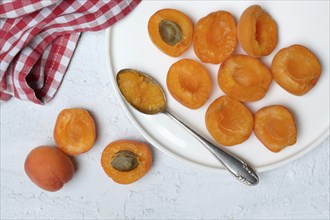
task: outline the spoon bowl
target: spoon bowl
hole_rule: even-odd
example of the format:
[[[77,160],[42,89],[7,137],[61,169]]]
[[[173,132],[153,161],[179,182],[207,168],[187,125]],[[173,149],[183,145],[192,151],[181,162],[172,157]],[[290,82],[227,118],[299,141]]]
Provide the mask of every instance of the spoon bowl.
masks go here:
[[[117,73],[116,80],[117,84],[122,95],[126,101],[136,109],[142,113],[151,115],[160,113],[166,111],[166,97],[164,92],[160,85],[156,82],[153,78],[146,74],[134,69],[122,69]]]

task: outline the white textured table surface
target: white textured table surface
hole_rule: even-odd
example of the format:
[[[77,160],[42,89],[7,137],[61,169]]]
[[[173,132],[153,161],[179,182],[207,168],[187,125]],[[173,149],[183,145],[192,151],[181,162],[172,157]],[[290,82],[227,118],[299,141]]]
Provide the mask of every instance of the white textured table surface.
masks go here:
[[[329,219],[329,137],[321,144],[306,155],[280,168],[259,174],[260,182],[257,187],[247,187],[233,179],[230,175],[213,171],[196,168],[176,160],[153,147],[154,162],[151,170],[144,178],[130,185],[120,185],[115,183],[105,175],[100,165],[100,155],[107,144],[118,139],[126,138],[144,141],[144,139],[132,125],[119,105],[112,91],[105,61],[104,48],[104,31],[95,33],[85,33],[81,38],[73,59],[59,91],[53,100],[45,106],[41,106],[13,99],[1,105],[1,219],[169,219],[264,219],[268,218],[285,219]],[[30,181],[24,172],[24,159],[32,148],[42,145],[54,145],[52,133],[57,115],[63,108],[80,107],[89,110],[95,118],[98,134],[96,143],[91,151],[77,157],[78,169],[73,179],[58,192],[52,193],[41,190]]]

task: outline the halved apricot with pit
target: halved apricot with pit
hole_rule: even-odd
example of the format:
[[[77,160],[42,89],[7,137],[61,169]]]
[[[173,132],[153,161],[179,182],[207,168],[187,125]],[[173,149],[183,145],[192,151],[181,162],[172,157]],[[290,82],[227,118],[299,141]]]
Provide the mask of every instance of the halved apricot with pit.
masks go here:
[[[258,57],[268,55],[274,50],[277,44],[277,27],[276,23],[271,16],[258,5],[252,5],[245,10],[242,14],[240,18],[238,23],[237,28],[238,39],[241,46],[246,53],[252,56],[256,56]]]
[[[135,141],[129,140],[119,140],[109,144],[104,150],[102,154],[101,160],[101,164],[106,174],[110,177],[116,182],[122,184],[129,184],[134,182],[143,177],[149,170],[151,166],[152,162],[152,154],[148,145],[142,142]]]
[[[185,14],[180,11],[173,9],[162,9],[153,14],[150,18],[148,24],[148,28],[149,36],[153,43],[163,52],[168,55],[173,57],[177,57],[183,54],[190,46],[192,41],[193,29],[193,25],[189,17]]]
[[[206,68],[199,63],[193,60],[189,59],[182,59],[172,64],[168,72],[167,79],[166,78],[167,87],[171,95],[179,102],[183,105],[191,109],[196,109],[204,105],[208,99],[210,95],[212,87],[212,83],[208,72]]]
[[[241,101],[256,101],[262,99],[265,95],[269,87],[272,80],[272,75],[270,70],[260,61],[256,58],[250,56],[244,55],[232,55],[221,64],[218,74],[218,83],[222,91],[228,95]]]
[[[215,64],[219,64],[228,57],[235,51],[237,43],[237,35],[236,24],[232,14],[226,11],[217,11],[207,15],[199,20],[194,27],[193,46],[196,55],[202,62]]]
[[[268,106],[261,109],[256,112],[254,119],[254,131],[257,137],[261,142],[265,146],[272,152],[279,152],[284,148],[291,145],[295,144],[296,142],[297,131],[293,115],[288,109],[283,106],[279,105],[275,105],[271,106]]]
[[[77,108],[72,108],[70,109],[65,109],[61,111],[57,118],[54,131],[54,138],[55,142],[59,148],[65,153],[69,155],[76,155],[84,153],[88,151],[93,147],[95,140],[96,134],[94,121],[92,117],[89,112],[83,109]]]
[[[227,96],[221,96],[212,103],[207,110],[205,119],[207,128],[212,137],[220,144],[226,146],[230,146],[242,143],[250,137],[253,127],[253,117],[251,113],[242,103],[235,99]]]
[[[271,69],[273,76],[274,80],[284,89],[292,94],[299,96],[303,95],[310,91],[314,87],[318,80],[321,74],[321,65],[319,61],[315,55],[309,50],[305,47],[300,45],[293,45],[286,48],[281,49],[274,57],[272,62]]]

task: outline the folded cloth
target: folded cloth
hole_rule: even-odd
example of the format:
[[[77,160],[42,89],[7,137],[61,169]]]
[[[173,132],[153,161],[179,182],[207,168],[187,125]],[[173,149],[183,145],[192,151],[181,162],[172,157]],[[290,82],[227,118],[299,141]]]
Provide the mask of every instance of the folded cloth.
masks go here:
[[[60,85],[73,54],[81,32],[88,31],[98,31],[107,28],[125,16],[137,6],[140,0],[23,0],[0,0],[0,84],[0,100],[7,100],[12,96],[22,100],[28,100],[38,104],[44,104],[50,101],[54,96]]]

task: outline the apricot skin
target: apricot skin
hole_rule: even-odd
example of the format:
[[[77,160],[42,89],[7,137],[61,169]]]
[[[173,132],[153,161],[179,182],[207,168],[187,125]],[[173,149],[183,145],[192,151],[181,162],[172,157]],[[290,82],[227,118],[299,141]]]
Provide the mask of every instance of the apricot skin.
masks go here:
[[[41,146],[34,149],[30,152],[26,158],[24,166],[27,175],[36,185],[45,190],[53,192],[61,189],[65,183],[71,180],[74,174],[74,166],[71,159],[65,154],[56,147],[45,146]]]
[[[151,151],[149,147],[146,143],[130,140],[125,139],[121,140],[118,140],[111,143],[104,149],[101,158],[101,164],[104,171],[112,180],[120,184],[130,184],[140,179],[150,170],[152,162],[152,155]],[[138,165],[135,169],[126,172],[117,170],[112,166],[111,162],[114,157],[114,155],[121,151],[129,151],[137,155]]]
[[[252,56],[260,57],[268,55],[276,48],[278,39],[277,38],[277,27],[276,23],[269,14],[262,9],[259,5],[252,5],[245,10],[242,14],[240,18],[237,26],[237,30],[238,40],[241,46],[246,53]]]
[[[279,105],[273,105],[264,107],[257,111],[254,118],[254,132],[257,137],[263,145],[273,152],[279,152],[284,148],[288,146],[292,145],[296,143],[297,135],[297,130],[294,118],[292,114],[286,107]]]
[[[236,145],[242,143],[247,140],[250,136],[253,129],[253,117],[251,113],[242,103],[235,99],[228,96],[222,96],[217,99],[211,103],[206,112],[205,116],[205,120],[206,126],[209,132],[214,139],[220,144],[224,146],[231,146]]]
[[[54,138],[55,142],[60,149],[67,154],[72,156],[77,155],[84,153],[88,151],[93,147],[95,140],[96,134],[94,121],[92,117],[89,112],[83,109],[75,108],[65,109],[60,112],[57,118],[54,130]]]
[[[273,76],[274,80],[284,89],[290,93],[297,96],[301,96],[307,93],[315,86],[318,81],[322,71],[321,65],[319,61],[315,55],[311,51],[305,47],[301,45],[296,44],[280,50],[274,57],[272,62],[271,69]]]
[[[212,83],[208,72],[206,68],[196,61],[189,59],[182,59],[172,64],[168,72],[166,81],[167,87],[171,95],[180,103],[188,108],[193,109],[198,109],[206,103],[209,98],[211,91],[212,87]]]

